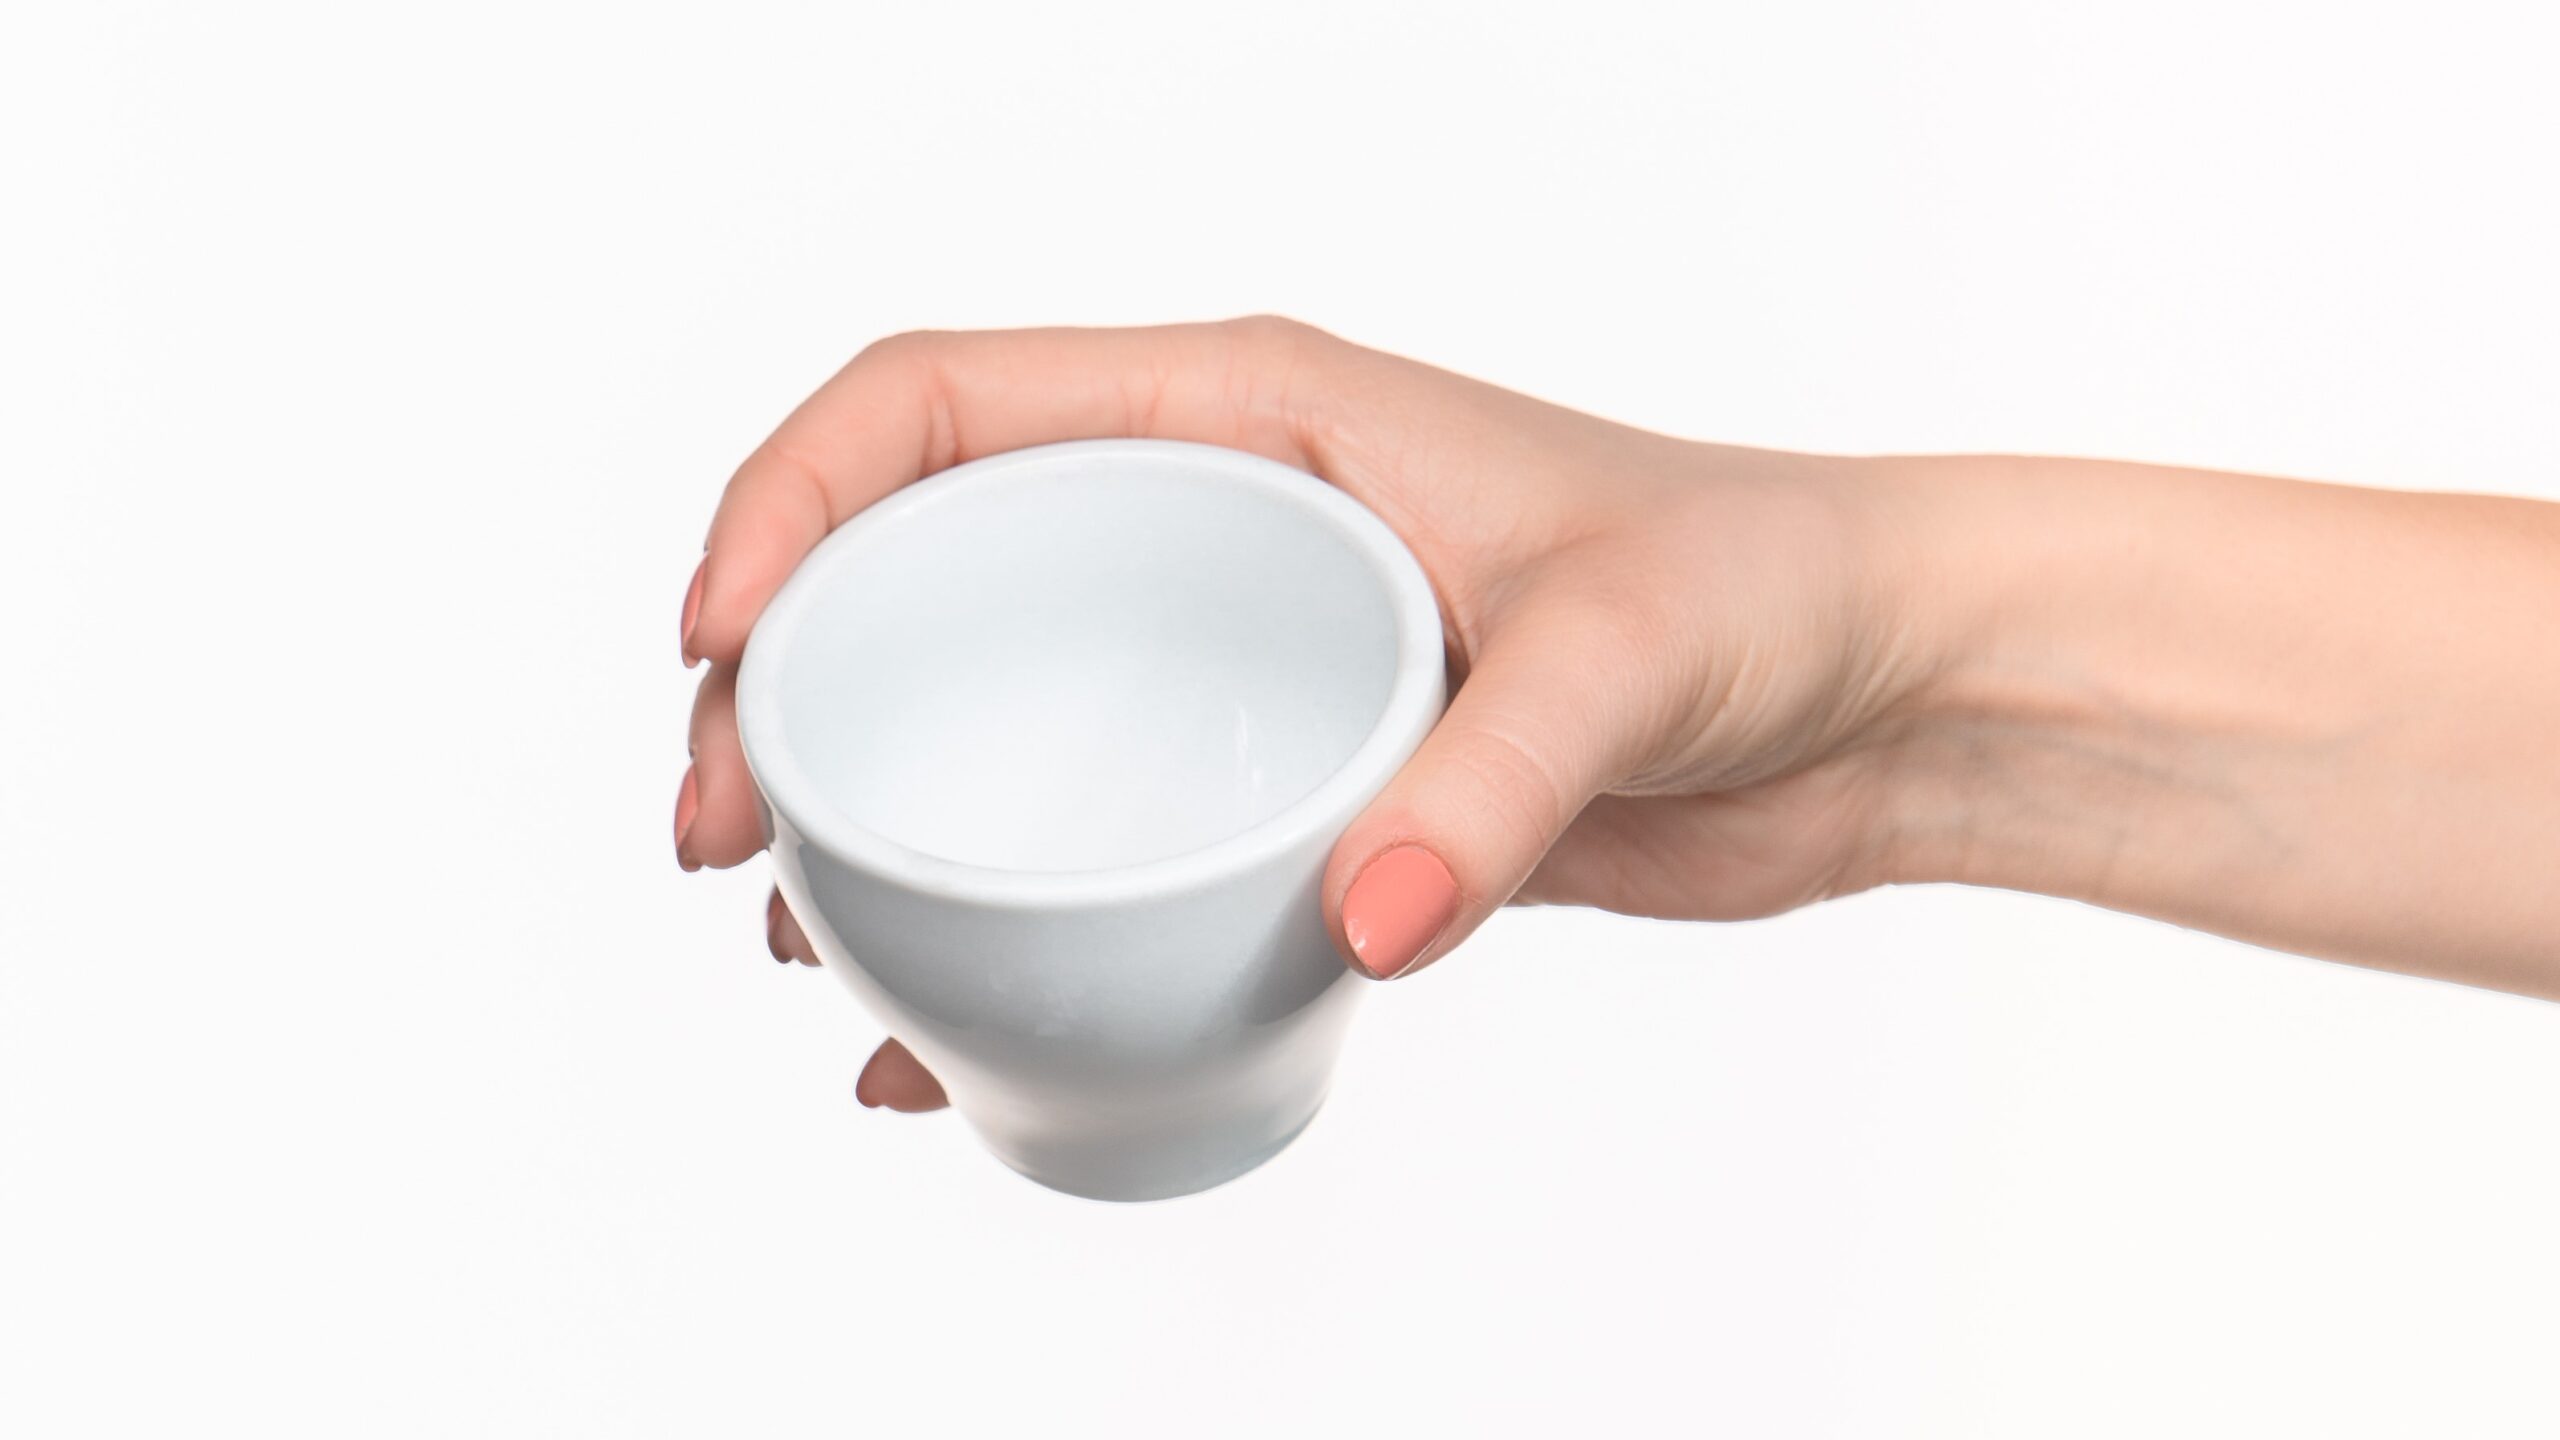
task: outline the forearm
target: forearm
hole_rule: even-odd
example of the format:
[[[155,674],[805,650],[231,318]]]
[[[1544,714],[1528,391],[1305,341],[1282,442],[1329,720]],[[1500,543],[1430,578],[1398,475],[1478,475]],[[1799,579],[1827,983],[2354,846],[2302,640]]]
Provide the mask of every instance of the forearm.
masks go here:
[[[1940,658],[1906,706],[1891,747],[1899,878],[1962,881],[2069,896],[2302,952],[2560,997],[2560,506],[2521,500],[2360,490],[2262,478],[2077,461],[1950,458],[1880,462],[1908,504],[1899,553]]]

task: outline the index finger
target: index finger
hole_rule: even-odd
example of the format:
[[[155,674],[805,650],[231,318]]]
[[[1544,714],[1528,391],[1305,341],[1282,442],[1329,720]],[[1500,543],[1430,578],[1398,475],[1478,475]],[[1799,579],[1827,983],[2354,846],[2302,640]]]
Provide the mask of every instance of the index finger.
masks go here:
[[[1144,328],[910,333],[873,344],[794,410],[735,472],[718,507],[684,630],[686,659],[738,660],[756,618],[801,559],[829,532],[866,506],[921,477],[980,456],[1052,441],[1125,436],[1180,439],[1227,445],[1310,469],[1304,408],[1322,389],[1301,382],[1304,370],[1332,340],[1321,331],[1270,316],[1224,322]]]

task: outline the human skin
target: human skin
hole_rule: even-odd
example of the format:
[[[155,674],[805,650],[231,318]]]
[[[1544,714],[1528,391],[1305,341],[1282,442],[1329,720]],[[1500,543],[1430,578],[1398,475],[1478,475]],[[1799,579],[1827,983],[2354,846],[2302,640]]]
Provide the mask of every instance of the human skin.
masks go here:
[[[1133,434],[1232,445],[1311,471],[1371,506],[1409,543],[1439,594],[1455,698],[1430,739],[1336,846],[1321,888],[1327,926],[1354,970],[1384,980],[1434,963],[1505,903],[1574,904],[1666,918],[1749,919],[1887,883],[1956,882],[2060,895],[2333,959],[2560,999],[2560,505],[2489,496],[2405,493],[2118,463],[2006,456],[1838,457],[1703,444],[1616,425],[1267,316],[1202,326],[905,334],[866,348],[748,456],[723,495],[681,615],[685,661],[710,663],[693,712],[675,839],[685,869],[741,864],[763,845],[734,715],[735,668],[753,620],[803,555],[837,524],[903,484],[977,456],[1056,440]],[[892,1038],[856,1083],[866,1105],[938,1109],[940,1085]],[[778,894],[767,908],[774,957],[817,962]]]

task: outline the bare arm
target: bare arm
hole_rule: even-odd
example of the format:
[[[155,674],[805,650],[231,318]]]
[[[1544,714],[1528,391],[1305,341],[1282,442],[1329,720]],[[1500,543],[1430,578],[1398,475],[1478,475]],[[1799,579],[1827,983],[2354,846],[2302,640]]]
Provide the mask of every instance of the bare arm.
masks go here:
[[[2300,952],[2560,998],[2560,506],[2511,498],[2395,492],[2081,460],[1942,458],[1877,462],[1910,500],[1900,557],[1943,638],[1944,670],[1912,694],[1899,751],[1898,878],[1954,880],[2069,896]]]

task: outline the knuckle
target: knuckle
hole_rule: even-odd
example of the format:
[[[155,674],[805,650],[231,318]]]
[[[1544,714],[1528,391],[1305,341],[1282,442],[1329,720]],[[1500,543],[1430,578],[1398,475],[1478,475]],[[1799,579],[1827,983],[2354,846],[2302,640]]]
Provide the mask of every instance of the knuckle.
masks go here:
[[[1542,851],[1553,830],[1560,824],[1565,800],[1551,766],[1532,747],[1500,724],[1479,724],[1454,748],[1452,759],[1468,784],[1469,808],[1515,850]]]
[[[1289,317],[1271,312],[1257,312],[1232,318],[1225,323],[1229,329],[1240,335],[1266,339],[1288,338],[1313,332],[1313,327]]]
[[[1329,333],[1303,321],[1272,313],[1257,313],[1238,317],[1225,322],[1222,327],[1238,345],[1259,359],[1274,361],[1302,361],[1339,342]]]
[[[913,363],[944,340],[946,332],[919,329],[897,332],[877,338],[865,346],[854,358],[856,364],[898,364]]]

